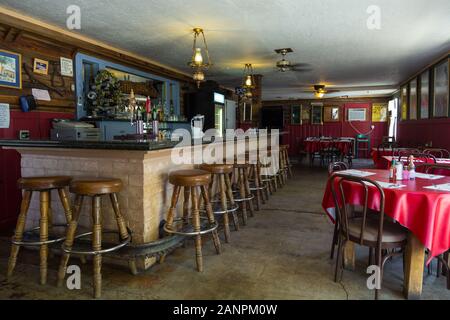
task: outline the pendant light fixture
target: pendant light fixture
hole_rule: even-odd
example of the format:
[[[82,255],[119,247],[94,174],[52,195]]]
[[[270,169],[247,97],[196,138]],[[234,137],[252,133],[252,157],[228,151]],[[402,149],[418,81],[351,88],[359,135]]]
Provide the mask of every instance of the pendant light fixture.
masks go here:
[[[198,88],[201,82],[205,80],[204,70],[209,69],[212,65],[210,58],[207,44],[203,29],[198,27],[193,29],[194,37],[192,55],[191,61],[187,64],[194,70],[193,75],[193,79],[197,84]],[[199,42],[203,41],[203,48],[206,58],[206,62],[203,56],[202,48],[198,42],[198,38],[201,38]]]
[[[252,97],[252,91],[255,87],[255,81],[253,69],[252,64],[248,63],[246,63],[244,67],[242,87],[245,91],[245,95],[248,99]]]

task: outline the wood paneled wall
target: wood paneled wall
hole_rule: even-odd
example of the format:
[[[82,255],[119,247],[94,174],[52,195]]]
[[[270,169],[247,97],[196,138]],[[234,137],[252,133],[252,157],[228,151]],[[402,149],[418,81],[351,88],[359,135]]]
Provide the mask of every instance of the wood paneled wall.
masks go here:
[[[19,97],[23,95],[30,95],[32,88],[47,89],[45,85],[53,88],[58,90],[59,94],[50,90],[51,101],[37,101],[39,111],[53,111],[74,113],[76,104],[73,89],[74,82],[73,77],[62,77],[60,74],[60,57],[72,58],[75,48],[67,45],[60,44],[0,23],[0,49],[11,51],[22,55],[22,65],[27,67],[34,78],[44,84],[34,83],[22,67],[22,90],[17,89],[0,87],[0,102],[9,103],[12,109],[19,109]],[[40,75],[33,72],[33,65],[35,57],[50,62],[49,71],[48,75]],[[56,70],[54,79],[52,84],[51,78],[54,71]]]

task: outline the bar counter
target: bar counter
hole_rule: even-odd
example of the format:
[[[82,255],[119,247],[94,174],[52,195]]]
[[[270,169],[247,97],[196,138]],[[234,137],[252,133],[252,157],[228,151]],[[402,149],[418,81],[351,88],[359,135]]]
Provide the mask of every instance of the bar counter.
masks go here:
[[[76,178],[108,177],[119,178],[123,181],[124,187],[119,196],[119,202],[132,234],[133,244],[137,245],[149,243],[160,239],[160,222],[166,218],[173,187],[167,182],[170,171],[195,168],[193,164],[177,164],[172,161],[172,151],[192,152],[193,146],[183,147],[177,146],[178,142],[168,141],[61,141],[17,140],[0,140],[0,147],[17,150],[21,156],[21,169],[22,177],[67,175]],[[27,219],[27,229],[39,226],[39,198],[34,194]],[[105,200],[102,205],[104,221],[103,227],[107,230],[115,230],[116,226],[110,202]],[[55,223],[65,223],[63,210],[56,193],[52,197],[52,205]],[[85,201],[80,219],[80,227],[89,227],[91,223],[90,202]],[[138,267],[146,269],[155,263],[155,259],[150,258],[137,261]],[[248,140],[235,140],[234,146],[241,144],[249,150]],[[217,142],[203,143],[202,148],[210,147]],[[251,143],[250,150],[255,149]],[[252,137],[250,141],[257,139]]]

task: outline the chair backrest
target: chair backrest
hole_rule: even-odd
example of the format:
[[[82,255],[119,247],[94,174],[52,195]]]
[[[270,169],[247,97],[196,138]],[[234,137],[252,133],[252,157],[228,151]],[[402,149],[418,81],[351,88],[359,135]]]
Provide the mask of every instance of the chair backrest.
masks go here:
[[[439,175],[450,176],[450,165],[442,164],[422,163],[418,163],[420,164],[416,164],[416,171],[425,173]]]
[[[364,241],[364,235],[366,231],[367,222],[369,211],[374,212],[368,208],[369,192],[374,192],[379,194],[380,203],[379,204],[378,216],[379,220],[377,240],[378,247],[381,247],[384,221],[385,197],[384,191],[377,182],[366,178],[346,175],[342,173],[336,172],[329,179],[332,193],[335,204],[336,216],[337,220],[341,225],[341,230],[346,240],[350,240],[349,229],[349,220],[352,216],[350,211],[351,207],[347,202],[345,189],[349,187],[352,184],[359,184],[362,189],[362,199],[364,200],[362,204],[361,225],[359,235],[355,240],[362,245]],[[347,193],[349,196],[350,192]]]
[[[333,162],[329,164],[328,169],[329,176],[330,176],[335,172],[346,170],[348,170],[349,169],[347,164],[343,162]]]
[[[435,148],[424,149],[423,153],[428,154],[430,154],[436,157],[437,158],[450,158],[450,153],[447,149]]]
[[[398,160],[399,162],[405,159],[407,159],[412,155],[416,161],[415,160],[415,164],[418,162],[432,163],[435,164],[437,163],[436,157],[430,154],[420,153],[410,153],[406,152],[408,153],[400,153],[399,157],[398,155]]]
[[[419,149],[415,148],[397,148],[394,153],[394,156],[400,156],[402,154],[419,154],[422,152]]]

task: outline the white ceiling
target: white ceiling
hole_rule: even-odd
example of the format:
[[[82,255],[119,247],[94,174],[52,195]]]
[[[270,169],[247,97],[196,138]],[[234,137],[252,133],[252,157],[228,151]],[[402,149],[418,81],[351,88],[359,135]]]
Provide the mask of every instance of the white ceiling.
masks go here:
[[[191,29],[196,26],[204,27],[214,66],[206,77],[229,87],[239,86],[244,63],[253,63],[256,73],[263,74],[263,99],[313,98],[312,93],[302,93],[306,87],[320,82],[331,88],[345,88],[340,92],[326,96],[359,96],[391,93],[398,84],[439,56],[450,50],[450,0],[280,0],[223,0],[219,1],[203,0],[37,0],[0,0],[0,4],[45,21],[62,27],[66,26],[66,7],[74,4],[80,6],[82,14],[82,23],[80,33],[147,57],[178,70],[190,72],[187,63],[191,55],[192,40]],[[308,72],[297,72],[281,73],[275,71],[274,65],[278,57],[272,50],[290,46],[295,52],[288,57],[292,62],[307,63],[313,69]],[[381,8],[381,30],[368,30],[366,23],[369,15],[366,11],[371,4]]]

